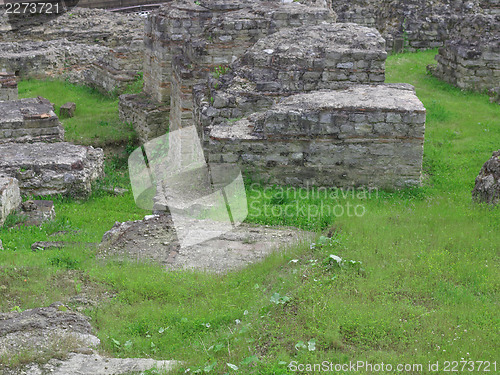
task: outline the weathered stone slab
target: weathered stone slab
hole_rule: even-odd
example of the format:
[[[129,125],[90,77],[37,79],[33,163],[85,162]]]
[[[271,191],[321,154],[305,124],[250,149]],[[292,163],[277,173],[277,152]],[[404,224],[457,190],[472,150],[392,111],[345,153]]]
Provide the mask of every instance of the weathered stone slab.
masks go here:
[[[472,192],[473,198],[477,201],[495,205],[500,203],[500,150],[493,153],[492,157],[485,163],[476,179],[474,188]]]
[[[60,302],[56,302],[48,307],[30,309],[22,312],[13,312],[0,314],[0,356],[7,359],[22,354],[24,359],[32,357],[34,362],[24,366],[17,366],[11,369],[7,366],[2,366],[2,374],[11,375],[44,375],[48,374],[63,375],[75,374],[86,375],[104,375],[137,373],[154,368],[161,371],[171,371],[179,362],[173,361],[159,361],[143,358],[108,358],[95,353],[100,341],[94,334],[87,317],[77,312],[72,311]]]
[[[15,142],[33,142],[42,141],[51,142],[64,140],[64,130],[57,116],[54,112],[52,104],[47,100],[41,97],[36,98],[31,98],[0,102],[0,143]]]
[[[100,246],[100,256],[108,258],[129,259],[140,261],[154,261],[164,265],[168,269],[194,269],[221,273],[241,268],[245,266],[262,260],[274,251],[312,238],[313,234],[292,228],[280,228],[265,226],[257,226],[244,224],[231,231],[213,239],[194,245],[181,248],[176,235],[172,220],[169,215],[154,215],[139,221],[118,223],[109,231],[104,236]]]
[[[425,123],[425,108],[416,96],[412,85],[402,85],[354,86],[345,90],[322,91],[293,95],[267,110],[238,121],[211,126],[207,148],[207,154],[210,162],[223,163],[237,163],[253,178],[265,183],[304,186],[350,187],[359,186],[395,188],[420,184]]]
[[[18,99],[18,92],[17,81],[14,73],[4,72],[0,72],[0,101],[14,100]]]
[[[44,143],[25,144],[9,143],[0,145],[0,173],[17,178],[22,193],[37,196],[44,196],[58,194],[76,197],[87,197],[91,192],[91,184],[103,175],[104,155],[102,149],[95,149],[91,147],[76,145],[64,142],[48,144]]]
[[[9,214],[17,210],[21,204],[21,199],[19,185],[17,179],[10,177],[0,176],[0,225],[2,225]]]
[[[383,83],[385,78],[385,62],[387,55],[385,51],[385,42],[375,29],[352,24],[323,24],[315,26],[306,26],[290,29],[285,29],[261,39],[245,52],[243,56],[232,64],[227,74],[216,79],[209,79],[206,85],[197,85],[194,95],[194,114],[200,128],[230,120],[234,120],[268,108],[283,97],[298,93],[324,89],[337,89],[359,84],[374,84]]]

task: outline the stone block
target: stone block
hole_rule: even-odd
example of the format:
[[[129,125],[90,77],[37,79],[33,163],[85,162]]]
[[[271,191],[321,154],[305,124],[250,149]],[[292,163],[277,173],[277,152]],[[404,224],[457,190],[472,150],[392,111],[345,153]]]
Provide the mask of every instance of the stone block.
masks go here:
[[[60,194],[78,198],[87,197],[91,192],[93,182],[103,176],[104,155],[102,149],[95,149],[91,147],[76,145],[64,142],[47,144],[43,143],[24,144],[8,143],[0,145],[0,173],[8,176],[17,178],[21,192],[35,196],[47,196]]]
[[[343,90],[317,91],[289,96],[268,109],[231,124],[222,123],[211,127],[209,133],[210,141],[205,144],[207,154],[222,152],[233,156],[232,161],[236,162],[255,179],[274,184],[288,183],[301,186],[313,185],[331,187],[369,186],[385,188],[397,188],[419,184],[422,165],[425,122],[425,109],[410,85],[401,85],[354,86]],[[377,124],[367,121],[373,116],[380,120]],[[297,159],[291,155],[301,155]]]
[[[475,181],[475,186],[472,192],[472,195],[475,201],[496,205],[500,203],[500,150],[493,153],[492,157],[485,163]]]
[[[60,107],[60,117],[63,118],[73,118],[76,110],[76,104],[72,102],[67,102]]]
[[[8,215],[16,211],[19,207],[21,203],[21,199],[19,185],[17,179],[10,177],[0,176],[0,225],[3,224]]]
[[[29,200],[21,203],[21,213],[25,218],[24,225],[33,226],[39,226],[44,222],[54,220],[56,215],[53,201],[47,200]]]
[[[17,100],[0,102],[0,143],[15,142],[29,142],[44,141],[48,142],[61,141],[64,139],[64,130],[58,118],[54,112],[52,104],[47,100],[41,97],[36,98],[22,99]]]
[[[14,100],[18,99],[18,92],[17,81],[14,73],[4,72],[0,72],[0,101],[7,101]]]

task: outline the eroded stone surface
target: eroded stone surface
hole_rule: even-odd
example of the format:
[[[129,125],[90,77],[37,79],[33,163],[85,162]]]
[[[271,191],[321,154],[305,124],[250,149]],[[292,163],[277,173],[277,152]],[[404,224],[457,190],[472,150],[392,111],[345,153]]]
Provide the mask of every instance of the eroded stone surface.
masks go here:
[[[139,261],[154,261],[164,265],[169,269],[194,269],[220,273],[241,268],[247,265],[260,261],[277,249],[296,244],[303,240],[311,239],[313,235],[293,228],[275,228],[267,226],[257,226],[245,224],[223,235],[199,244],[187,247],[181,249],[170,216],[166,215],[154,215],[140,221],[118,223],[104,235],[100,248],[100,256],[109,258],[128,259]]]
[[[17,178],[22,193],[40,196],[59,194],[77,197],[87,197],[91,192],[91,183],[103,175],[104,155],[102,149],[95,149],[91,147],[75,145],[64,142],[48,144],[43,143],[25,144],[8,143],[0,146],[0,173]]]
[[[439,53],[436,57],[437,65],[429,67],[430,71],[437,77],[462,89],[474,90],[482,92],[490,89],[494,89],[500,85],[500,15],[486,15],[480,14],[463,21],[455,27],[454,32],[446,42],[444,47],[439,49]]]
[[[16,211],[21,204],[21,199],[19,185],[17,179],[0,175],[0,225],[2,225],[9,214]]]
[[[14,73],[10,72],[0,72],[0,101],[14,100],[18,99],[18,92],[17,81]]]
[[[9,101],[0,101],[0,143],[15,142],[34,142],[41,141],[52,142],[64,140],[64,130],[50,102],[42,97],[32,98]]]
[[[22,351],[38,353],[43,355],[51,351],[55,352],[60,351],[68,352],[80,348],[96,347],[100,342],[98,338],[93,335],[91,325],[86,317],[78,313],[70,311],[67,307],[60,303],[55,303],[47,307],[31,309],[20,312],[0,313],[0,355],[13,356]]]
[[[171,361],[157,361],[152,359],[134,358],[110,358],[99,355],[94,351],[101,342],[93,333],[88,318],[81,314],[71,310],[60,302],[56,302],[48,307],[36,308],[23,311],[0,314],[0,356],[11,358],[16,355],[33,356],[34,363],[14,368],[2,367],[2,374],[11,375],[47,375],[51,374],[64,375],[74,374],[87,375],[104,375],[137,373],[154,368],[166,371],[170,370],[179,362]]]
[[[209,142],[206,148],[210,162],[237,163],[253,178],[268,183],[307,186],[335,186],[340,187],[367,186],[389,188],[416,185],[420,184],[425,123],[425,109],[410,85],[390,85],[368,86],[357,85],[345,90],[319,91],[291,96],[267,110],[235,122],[229,122],[209,127]]]
[[[492,157],[485,163],[476,179],[474,188],[472,192],[473,198],[478,201],[495,205],[500,203],[500,150],[493,153]]]

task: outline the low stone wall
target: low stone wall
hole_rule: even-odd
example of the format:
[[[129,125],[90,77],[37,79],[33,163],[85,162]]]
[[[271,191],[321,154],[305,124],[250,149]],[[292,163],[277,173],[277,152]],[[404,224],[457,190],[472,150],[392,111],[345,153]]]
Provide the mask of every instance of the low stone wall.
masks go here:
[[[429,66],[429,70],[437,77],[462,89],[475,90],[481,92],[497,88],[500,84],[500,15],[478,15],[456,26],[456,31],[446,43],[445,47],[441,48],[436,58],[437,65]]]
[[[166,134],[168,130],[170,107],[154,101],[142,94],[134,94],[130,95],[121,95],[119,99],[119,114],[121,122],[127,122],[132,124],[138,136],[140,142],[143,144],[159,136]]]
[[[377,28],[387,42],[387,50],[396,52],[404,50],[412,51],[432,48],[441,47],[448,38],[453,35],[456,24],[475,14],[494,12],[498,4],[494,4],[497,0],[484,1],[476,0],[371,0],[329,0],[333,9],[338,15],[338,22],[353,22],[363,25]]]
[[[18,98],[18,92],[17,81],[14,73],[0,72],[0,101],[15,100]]]
[[[0,145],[0,174],[17,178],[22,193],[37,196],[43,196],[60,194],[80,198],[88,196],[91,192],[93,182],[103,176],[104,155],[102,149],[95,149],[90,147],[75,145],[63,142],[49,144],[45,143],[22,144],[10,143]]]
[[[44,16],[30,17],[11,23],[0,6],[0,45],[0,67],[15,72],[20,76],[37,78],[56,77],[91,86],[104,93],[120,93],[136,79],[138,72],[142,70],[143,60],[143,41],[144,19],[135,15],[126,15],[95,9],[84,9],[76,8],[69,12],[56,17]]]
[[[35,142],[39,141],[54,142],[64,140],[64,130],[58,118],[54,112],[52,105],[48,100],[40,97],[36,98],[22,99],[11,101],[4,101],[0,102],[0,143],[15,142]]]
[[[282,97],[302,92],[325,89],[337,89],[359,84],[374,84],[383,83],[385,79],[385,60],[387,56],[384,47],[384,41],[376,30],[354,24],[327,24],[315,26],[305,26],[293,29],[285,29],[262,39],[245,52],[243,56],[230,65],[228,73],[216,79],[212,77],[208,80],[208,84],[196,86],[194,93],[194,111],[200,134],[207,126],[237,119],[269,108]]]
[[[9,214],[15,211],[20,207],[21,203],[21,199],[19,185],[17,179],[10,177],[0,176],[0,225],[2,225]]]
[[[411,186],[420,184],[425,124],[425,109],[410,85],[389,85],[367,86],[359,85],[344,90],[322,91],[293,95],[267,110],[238,121],[211,126],[209,130],[210,139],[206,149],[210,163],[238,163],[246,173],[254,179],[271,184],[303,186],[335,186],[339,187],[368,186],[386,188]]]

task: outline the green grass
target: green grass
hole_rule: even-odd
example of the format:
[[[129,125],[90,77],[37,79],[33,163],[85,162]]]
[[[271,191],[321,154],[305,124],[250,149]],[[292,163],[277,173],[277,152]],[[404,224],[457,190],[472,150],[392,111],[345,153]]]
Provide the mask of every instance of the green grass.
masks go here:
[[[118,98],[114,96],[106,96],[88,87],[75,85],[62,81],[45,81],[28,80],[19,82],[19,98],[42,96],[54,103],[58,116],[60,106],[67,102],[74,102],[77,106],[74,118],[61,119],[65,130],[65,139],[70,142],[101,147],[116,144],[120,145],[132,141],[135,135],[131,126],[120,122],[118,118]],[[137,90],[131,87],[130,92]]]
[[[366,361],[371,363],[422,364],[424,369],[396,373],[414,374],[429,373],[427,364],[441,362],[439,373],[443,373],[444,361],[497,361],[499,342],[498,288],[499,277],[500,209],[474,204],[470,193],[481,166],[500,145],[500,106],[489,103],[487,96],[458,90],[426,74],[425,66],[432,62],[435,51],[390,56],[387,63],[387,82],[411,82],[428,110],[424,156],[424,185],[420,188],[395,192],[374,192],[371,196],[337,197],[334,190],[328,198],[284,194],[280,188],[268,189],[247,185],[250,198],[250,222],[298,226],[319,233],[315,244],[299,244],[246,269],[223,276],[186,272],[164,272],[160,266],[120,262],[103,263],[95,258],[95,250],[78,248],[31,253],[28,246],[36,240],[45,240],[53,232],[68,230],[62,238],[74,241],[96,242],[116,221],[140,219],[145,213],[134,206],[132,196],[114,197],[98,192],[88,202],[56,201],[58,219],[39,228],[2,228],[0,232],[6,250],[0,253],[0,310],[9,311],[17,306],[25,309],[67,299],[83,291],[97,296],[110,295],[99,307],[85,310],[102,341],[102,350],[114,356],[181,360],[185,363],[175,374],[183,374],[188,367],[192,373],[291,374],[286,365],[293,361],[304,363]],[[300,215],[301,209],[314,210],[320,204],[327,206],[362,206],[364,215],[313,215],[309,218]],[[279,212],[291,205],[291,215],[274,215],[272,209]],[[339,263],[329,255],[335,255],[352,262]],[[236,372],[228,363],[239,367]]]

